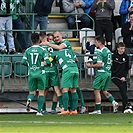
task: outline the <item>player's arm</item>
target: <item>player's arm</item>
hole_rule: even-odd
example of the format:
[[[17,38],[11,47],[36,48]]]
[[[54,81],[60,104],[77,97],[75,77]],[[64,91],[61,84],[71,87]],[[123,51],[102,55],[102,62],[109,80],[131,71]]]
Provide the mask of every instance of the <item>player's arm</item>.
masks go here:
[[[44,61],[44,66],[48,65],[52,64],[51,63],[54,59],[51,57],[50,57]]]
[[[53,52],[49,58],[44,61],[44,66],[49,65],[50,65],[53,60],[54,60],[56,53],[57,52]]]
[[[45,44],[55,49],[60,50],[66,48],[65,44],[63,43],[59,45],[52,44],[48,42]]]
[[[27,66],[28,66],[26,54],[25,52],[21,61],[21,64]]]
[[[98,68],[102,67],[102,62],[98,62],[95,64],[88,63],[85,65],[89,68]]]

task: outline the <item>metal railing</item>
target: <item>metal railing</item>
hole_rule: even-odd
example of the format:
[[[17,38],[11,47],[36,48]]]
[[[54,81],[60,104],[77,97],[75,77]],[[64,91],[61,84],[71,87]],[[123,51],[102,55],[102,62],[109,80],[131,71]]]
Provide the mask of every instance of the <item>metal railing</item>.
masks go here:
[[[19,90],[28,89],[27,83],[27,79],[28,75],[27,72],[27,68],[28,67],[24,68],[26,66],[21,65],[21,59],[23,55],[24,54],[16,54],[12,55],[0,55],[0,75],[1,89],[0,89],[2,93],[7,89],[15,89]],[[93,68],[86,68],[85,57],[87,58],[95,55],[88,55],[80,54],[76,54],[76,57],[77,55],[79,61],[78,61],[77,65],[79,70],[79,86],[86,89],[88,88],[92,88],[92,84],[94,79],[94,75]],[[133,76],[133,67],[132,65],[131,74],[131,79],[130,83],[132,84]],[[111,84],[110,87],[111,89],[114,85],[116,87],[115,85]],[[58,69],[60,69],[59,67]]]

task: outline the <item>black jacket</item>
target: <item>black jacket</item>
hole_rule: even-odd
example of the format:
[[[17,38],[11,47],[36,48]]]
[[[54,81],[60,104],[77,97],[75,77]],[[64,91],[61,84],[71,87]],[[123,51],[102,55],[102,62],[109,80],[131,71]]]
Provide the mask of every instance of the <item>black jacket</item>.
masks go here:
[[[54,0],[36,0],[36,2],[34,8],[34,13],[37,13],[37,15],[42,16],[48,16],[49,13],[51,13],[52,3],[53,5]]]
[[[126,48],[132,48],[133,46],[133,44],[131,42],[131,35],[133,35],[133,29],[131,32],[129,29],[131,25],[130,26],[130,22],[127,22],[127,24],[126,22],[122,28],[121,32],[123,39],[124,44],[125,42]]]
[[[113,59],[112,65],[112,69],[111,67],[112,73],[112,77],[119,77],[117,78],[125,77],[126,78],[128,73],[129,67],[129,58],[125,53],[121,55],[117,53],[114,53],[112,56],[112,61]]]

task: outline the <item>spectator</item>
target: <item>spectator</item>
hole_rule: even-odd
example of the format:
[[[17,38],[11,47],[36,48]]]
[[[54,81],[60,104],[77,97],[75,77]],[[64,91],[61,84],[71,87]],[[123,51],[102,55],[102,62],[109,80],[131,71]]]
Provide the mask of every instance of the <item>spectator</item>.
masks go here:
[[[128,108],[132,110],[132,107],[127,97],[127,82],[126,80],[128,72],[129,66],[129,58],[125,53],[125,44],[121,42],[117,45],[117,52],[113,54],[112,59],[113,63],[112,64],[112,82],[119,88],[122,99],[122,103],[123,107],[122,112],[124,112],[124,110]]]
[[[86,12],[91,18],[92,16],[92,18],[95,22],[95,11],[91,10],[91,6],[94,1],[95,0],[82,0],[85,2],[85,6],[83,10],[84,10],[85,14]],[[90,21],[90,23],[89,27],[92,28],[93,28],[93,21]]]
[[[133,6],[131,1],[133,0],[122,0],[120,7],[120,8],[119,12],[122,17],[122,21],[121,25],[123,26],[128,20],[129,18],[128,17],[128,13],[132,11],[133,11]]]
[[[108,89],[109,84],[111,79],[111,66],[112,58],[112,54],[110,50],[104,46],[105,42],[104,38],[99,36],[97,36],[96,39],[96,44],[95,42],[96,47],[100,49],[99,52],[97,50],[97,59],[95,64],[88,63],[85,65],[89,68],[97,68],[97,73],[95,78],[93,84],[95,99],[95,104],[96,110],[88,114],[101,114],[101,96],[100,92],[102,92],[107,99],[112,103],[113,107],[113,111],[115,114],[118,110],[118,104],[114,99],[112,95],[107,91]]]
[[[32,17],[30,23],[30,24],[32,28],[32,29],[36,30],[38,25],[39,25],[40,30],[47,30],[48,22],[48,16],[50,12],[51,14],[52,3],[53,5],[54,0],[36,0],[34,7],[33,12],[37,14],[37,15],[34,16],[34,23],[32,23]],[[31,43],[30,39],[31,33],[29,33],[28,38],[28,45],[31,45]]]
[[[113,27],[111,19],[112,13],[115,8],[115,4],[114,0],[94,0],[93,4],[92,5],[91,9],[96,11],[96,18],[95,27],[96,35],[100,35],[102,37],[105,33],[106,42],[106,46],[107,44],[108,49],[112,51],[112,37]]]
[[[123,26],[121,32],[123,39],[123,41],[126,47],[125,53],[128,54],[133,54],[133,12],[130,12],[129,15],[129,22],[126,22]],[[130,72],[131,74],[131,69],[133,61],[133,57],[131,55],[129,58],[129,73],[128,74],[129,78],[128,81],[129,79],[129,84],[128,84],[130,87],[130,74],[131,76]]]
[[[21,31],[17,31],[17,39],[21,47],[21,51],[23,52],[24,51],[28,48],[28,44],[27,44],[24,32],[22,31],[21,30],[23,30],[23,23],[21,19],[21,15],[19,16],[14,14],[12,17],[13,17],[13,29],[18,30],[19,30]],[[26,0],[18,0],[17,3],[18,1],[17,6],[17,11],[19,14],[20,10],[20,5],[21,3],[24,7],[26,4]]]
[[[64,11],[67,13],[78,13],[76,14],[80,13],[84,13],[83,7],[84,9],[86,5],[84,1],[82,0],[63,0],[62,2]],[[89,17],[84,14],[75,15],[73,14],[69,14],[71,15],[66,15],[66,19],[68,26],[69,29],[76,29],[76,27],[75,22],[78,20],[76,19],[81,20],[81,24],[82,24],[81,28],[88,27],[89,27],[90,19]]]
[[[112,20],[113,24],[114,28],[113,26],[114,31],[118,28],[122,27],[121,26],[121,20],[122,22],[121,15],[120,16],[119,11],[122,0],[115,0],[115,8],[112,15]]]
[[[13,0],[8,1],[10,0],[0,0],[0,8],[1,6],[0,11],[0,30],[9,30],[5,32],[6,33],[5,36],[4,35],[4,31],[0,31],[0,53],[7,53],[7,49],[5,43],[6,45],[5,41],[5,37],[6,35],[7,41],[9,54],[14,54],[16,52],[14,44],[14,39],[12,33],[12,14],[15,13],[16,13],[16,6],[17,2],[16,4]]]
[[[88,51],[85,51],[92,55],[93,54],[95,54],[97,50],[96,45],[92,43],[91,44],[91,39],[88,39],[86,43],[86,50]],[[92,59],[93,60],[93,64],[97,63],[95,61],[96,56],[91,56],[87,59]],[[94,71],[94,78],[96,75],[96,70],[98,69],[94,68],[93,67]],[[93,42],[93,41],[92,40],[92,42]]]

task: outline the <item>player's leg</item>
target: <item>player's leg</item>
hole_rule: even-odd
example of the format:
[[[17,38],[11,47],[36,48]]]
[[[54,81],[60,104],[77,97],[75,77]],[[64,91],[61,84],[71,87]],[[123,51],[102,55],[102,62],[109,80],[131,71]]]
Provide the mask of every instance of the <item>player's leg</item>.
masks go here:
[[[60,90],[59,86],[54,86],[54,90],[56,93],[57,98],[59,102],[60,107],[63,108],[62,95],[61,91]]]
[[[101,96],[100,92],[102,88],[102,82],[104,78],[102,78],[101,73],[97,73],[95,80],[94,78],[93,86],[94,90],[95,102],[95,111],[88,113],[91,114],[101,114]]]
[[[46,88],[46,75],[42,74],[42,76],[40,73],[40,75],[37,79],[38,93],[38,101],[37,99],[38,103],[38,111],[36,115],[44,115],[42,113],[42,109],[44,102],[44,91]]]
[[[71,110],[70,114],[78,114],[77,110],[78,102],[79,96],[78,98],[77,89],[78,85],[79,75],[78,68],[74,68],[74,71],[73,68],[70,70],[74,72],[71,74],[72,79],[70,80],[72,84],[72,87],[74,87],[70,89],[71,93],[71,99],[73,99],[69,102],[72,102],[72,112]]]
[[[101,114],[101,97],[100,90],[94,89],[95,101],[95,111],[88,113],[91,114]]]
[[[102,92],[104,95],[112,104],[113,105],[113,111],[115,113],[118,112],[118,103],[114,100],[114,97],[110,93],[106,91],[108,90],[108,86],[109,86],[111,80],[111,74],[108,73],[107,74],[106,73],[103,75],[104,76],[104,82],[101,83],[104,85],[104,88],[102,89]],[[106,74],[106,75],[105,74]]]
[[[71,101],[69,102],[73,102],[69,104],[72,104],[71,107],[72,105],[71,110],[70,114],[78,114],[77,110],[78,102],[78,95],[76,91],[76,88],[72,88],[71,90],[70,88],[71,94]]]
[[[52,103],[51,112],[52,114],[56,114],[57,113],[56,110],[58,99],[57,98],[57,94],[54,92],[56,91],[54,91]]]
[[[113,111],[114,113],[118,112],[118,104],[114,99],[114,98],[110,93],[106,91],[102,91],[102,92],[107,99],[112,103],[113,107]]]
[[[33,78],[29,76],[28,78],[28,82],[29,94],[27,98],[26,109],[28,111],[30,111],[30,104],[32,100],[33,100],[35,95],[36,95],[36,88],[37,90],[36,80]]]
[[[69,114],[68,106],[69,98],[68,92],[69,88],[63,88],[62,91],[62,98],[64,110],[62,110],[60,114]]]
[[[86,109],[84,101],[83,94],[80,88],[78,87],[76,88],[79,99],[80,100],[81,108],[80,114],[81,114],[85,113]]]
[[[36,96],[36,91],[30,91],[27,98],[26,109],[27,111],[30,111],[31,106],[30,108],[31,101],[34,99],[35,94]]]
[[[44,102],[42,108],[43,115],[44,114],[48,114],[47,110],[46,109],[46,97],[48,92],[48,88],[47,87],[44,91]]]
[[[42,108],[44,101],[44,90],[40,90],[39,89],[38,94],[39,92],[37,101],[38,103],[38,110],[37,115],[42,115]]]

